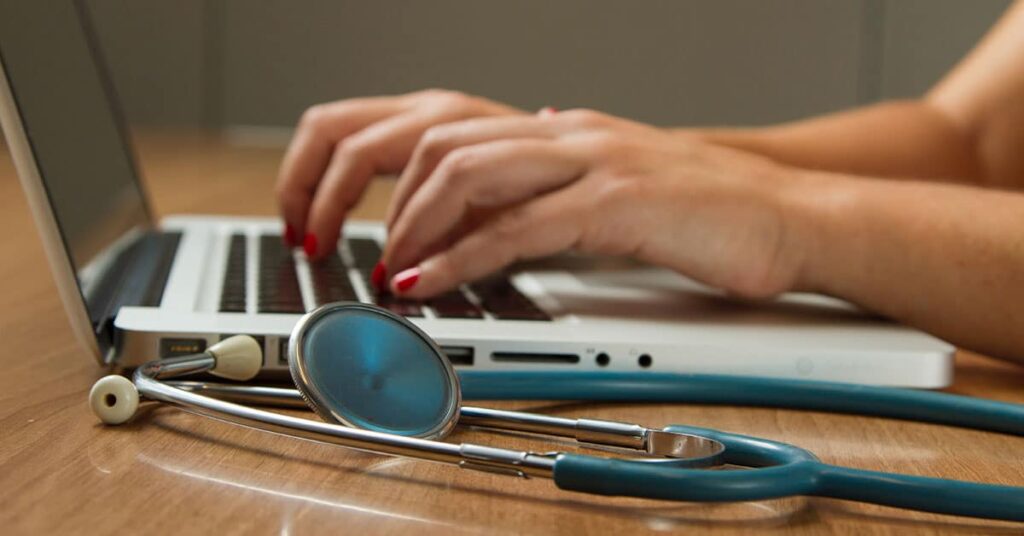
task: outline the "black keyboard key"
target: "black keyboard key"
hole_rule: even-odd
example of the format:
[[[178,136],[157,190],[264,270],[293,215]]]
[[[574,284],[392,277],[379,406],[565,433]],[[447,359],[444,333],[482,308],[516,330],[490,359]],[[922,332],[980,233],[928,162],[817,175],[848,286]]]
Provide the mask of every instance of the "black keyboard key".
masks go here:
[[[399,298],[391,294],[380,294],[375,297],[376,302],[379,306],[389,310],[401,316],[410,317],[424,317],[420,302]]]
[[[246,312],[246,251],[247,247],[245,236],[241,234],[233,234],[230,239],[220,305],[220,312]]]
[[[439,318],[483,318],[483,313],[478,307],[468,300],[460,290],[454,290],[431,299],[427,303],[434,311]]]
[[[370,272],[379,261],[382,253],[381,248],[375,240],[363,238],[353,238],[347,240],[348,246],[353,259],[353,266],[361,271]]]
[[[300,314],[305,312],[294,260],[291,251],[282,244],[280,236],[272,235],[265,235],[260,237],[260,265],[258,285],[258,311],[266,313],[285,313]]]
[[[551,321],[550,317],[537,306],[527,297],[518,291],[506,276],[498,276],[489,278],[473,283],[470,287],[479,298],[485,310],[490,313],[496,318],[504,320],[524,320]]]
[[[339,255],[335,253],[315,263],[310,263],[310,270],[315,301],[319,305],[327,303],[342,301],[357,301],[358,299],[349,279],[348,270]]]

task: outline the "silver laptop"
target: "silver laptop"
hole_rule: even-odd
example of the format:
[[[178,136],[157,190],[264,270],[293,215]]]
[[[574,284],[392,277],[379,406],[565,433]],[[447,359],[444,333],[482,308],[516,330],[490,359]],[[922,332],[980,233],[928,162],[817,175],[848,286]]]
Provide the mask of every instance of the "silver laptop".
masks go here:
[[[518,267],[420,304],[373,294],[367,282],[385,236],[381,224],[349,222],[333,256],[316,265],[281,244],[278,219],[181,216],[154,222],[128,146],[128,140],[82,4],[73,2],[12,1],[0,4],[0,115],[7,141],[41,234],[71,325],[82,345],[102,363],[130,367],[154,358],[196,352],[233,333],[254,335],[264,347],[264,375],[285,374],[287,336],[299,316],[323,303],[347,300],[377,303],[409,318],[438,340],[457,367],[492,370],[662,371],[761,375],[935,388],[950,384],[953,347],[928,335],[863,313],[846,303],[817,295],[788,295],[767,304],[738,303],[670,271],[623,261],[569,255]]]

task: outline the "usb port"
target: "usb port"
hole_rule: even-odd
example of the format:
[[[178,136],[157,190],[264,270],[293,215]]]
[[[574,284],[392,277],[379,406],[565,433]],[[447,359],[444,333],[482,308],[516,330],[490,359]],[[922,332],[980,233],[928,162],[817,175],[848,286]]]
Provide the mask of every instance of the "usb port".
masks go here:
[[[279,338],[278,347],[279,351],[278,360],[278,364],[286,366],[289,364],[288,352],[289,340],[288,336]]]
[[[472,366],[474,363],[474,347],[450,346],[442,346],[441,349],[446,355],[451,363],[458,366]]]
[[[192,338],[161,338],[159,348],[160,358],[175,357],[200,353],[205,351],[207,344],[206,339]]]

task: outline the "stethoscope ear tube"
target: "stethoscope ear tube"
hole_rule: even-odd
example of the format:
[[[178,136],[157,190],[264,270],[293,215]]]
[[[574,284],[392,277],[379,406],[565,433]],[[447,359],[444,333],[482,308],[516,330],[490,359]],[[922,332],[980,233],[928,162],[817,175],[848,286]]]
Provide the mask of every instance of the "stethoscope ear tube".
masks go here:
[[[558,457],[553,470],[553,478],[557,486],[563,489],[604,495],[640,497],[698,502],[761,500],[797,495],[827,497],[943,514],[1012,521],[1024,521],[1024,488],[862,470],[822,464],[812,453],[794,446],[741,435],[694,427],[670,426],[667,430],[681,433],[698,434],[725,444],[725,462],[754,468],[745,470],[715,471],[680,469],[666,471],[618,460],[589,458],[568,454]]]
[[[1024,436],[1024,405],[1006,403],[945,393],[822,381],[700,374],[625,372],[508,372],[462,371],[460,377],[463,398],[467,400],[556,400],[625,401],[708,404],[795,409],[883,417],[931,423]]]
[[[666,427],[666,431],[698,435],[721,442],[725,447],[724,463],[754,468],[748,469],[715,471],[682,469],[670,471],[648,471],[644,467],[611,459],[594,459],[568,454],[558,457],[553,472],[553,478],[557,486],[563,489],[606,495],[614,495],[696,502],[719,502],[761,500],[790,496],[810,494],[816,487],[814,466],[821,465],[814,454],[793,445],[705,428],[673,425]]]
[[[556,462],[552,476],[560,488],[591,493],[703,502],[767,499],[802,494],[858,501],[929,512],[1024,522],[1024,488],[867,471],[823,464],[809,452],[795,446],[702,428],[669,426],[666,430],[699,435],[719,441],[726,446],[724,462],[754,468],[737,471],[698,471],[687,469],[663,471],[626,462],[562,455]],[[501,372],[467,371],[460,374],[464,399],[597,400],[720,404],[812,410],[894,418],[1020,435],[1024,435],[1024,406],[936,392],[813,381],[696,374],[537,372]]]

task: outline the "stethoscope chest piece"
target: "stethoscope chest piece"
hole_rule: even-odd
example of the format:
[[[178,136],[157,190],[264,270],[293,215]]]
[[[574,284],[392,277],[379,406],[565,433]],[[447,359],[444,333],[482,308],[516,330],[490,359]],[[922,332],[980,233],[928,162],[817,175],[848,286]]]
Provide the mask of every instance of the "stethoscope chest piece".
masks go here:
[[[301,318],[289,338],[289,365],[296,389],[168,380],[204,371],[233,380],[250,380],[264,363],[260,344],[244,334],[226,339],[199,354],[151,360],[135,370],[132,381],[118,375],[101,379],[89,394],[92,410],[108,425],[129,421],[141,398],[173,404],[199,414],[272,432],[383,454],[416,458],[499,474],[551,478],[562,489],[601,494],[707,502],[762,500],[794,495],[810,495],[867,502],[924,511],[996,519],[1024,521],[1024,488],[868,471],[825,464],[808,451],[792,445],[713,430],[679,426],[651,429],[636,424],[590,419],[578,419],[485,408],[461,407],[460,381],[446,355],[427,335],[406,319],[375,306],[356,303],[334,303],[320,307]],[[587,391],[601,396],[635,394],[638,385],[646,399],[753,403],[887,415],[1024,435],[1024,406],[937,393],[804,381],[698,375],[611,375],[544,372],[521,375],[502,373],[488,392],[528,394],[541,381],[544,393],[551,394],[550,383],[558,382],[560,396]],[[564,452],[536,452],[432,440],[445,437],[457,422],[481,428],[568,438],[597,447],[639,452],[641,457],[613,458]],[[256,409],[236,402],[301,405],[302,399],[326,422]],[[696,469],[725,463],[752,468],[740,471],[710,471]]]
[[[457,374],[441,349],[425,334],[408,320],[383,309],[363,304],[342,302],[325,305],[305,315],[296,325],[289,340],[288,356],[291,375],[302,396],[315,412],[326,421],[369,430],[405,436],[434,439],[446,436],[457,423],[461,398]]]

